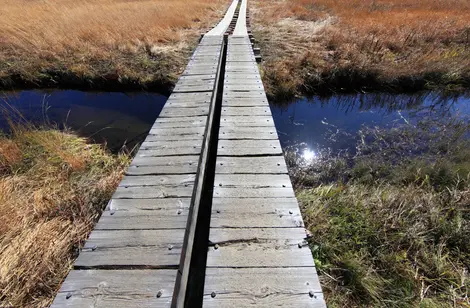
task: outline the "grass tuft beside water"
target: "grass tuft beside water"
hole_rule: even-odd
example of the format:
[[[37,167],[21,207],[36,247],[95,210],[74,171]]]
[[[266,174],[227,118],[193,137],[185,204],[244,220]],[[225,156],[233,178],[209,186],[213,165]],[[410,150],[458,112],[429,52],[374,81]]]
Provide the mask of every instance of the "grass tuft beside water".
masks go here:
[[[470,144],[467,139],[470,126],[463,121],[427,119],[414,124],[410,123],[389,129],[374,127],[365,127],[358,133],[356,153],[352,155],[341,154],[334,157],[324,157],[308,164],[299,160],[294,160],[292,152],[288,157],[291,175],[294,180],[306,225],[312,236],[310,242],[329,307],[469,307],[470,278],[468,272],[470,261]]]
[[[91,144],[71,133],[50,129],[39,129],[26,125],[12,125],[12,135],[0,135],[0,307],[48,307],[68,272],[79,247],[84,241],[117,186],[130,159],[126,154],[115,155],[108,153],[102,145]]]

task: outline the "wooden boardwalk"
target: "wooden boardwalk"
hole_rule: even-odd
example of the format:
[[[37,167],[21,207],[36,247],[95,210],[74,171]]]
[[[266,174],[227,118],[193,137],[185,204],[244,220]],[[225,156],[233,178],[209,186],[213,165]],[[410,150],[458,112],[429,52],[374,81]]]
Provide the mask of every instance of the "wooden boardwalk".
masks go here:
[[[247,30],[247,0],[234,0],[222,21],[202,38],[188,65],[106,209],[89,238],[55,299],[52,307],[200,307],[325,307],[311,252],[305,241],[306,236],[300,212],[291,184]],[[206,266],[201,269],[205,276],[203,294],[198,302],[187,296],[191,283],[192,260],[202,249],[207,253]],[[209,207],[210,214],[209,244],[204,243],[204,247],[195,247],[199,229],[209,227],[200,225],[201,209]],[[224,40],[224,35],[235,15],[238,19],[233,34]],[[208,190],[212,196],[212,205],[205,204],[203,196]],[[215,164],[215,175],[209,175],[211,158]],[[213,178],[213,190],[205,187],[208,178]],[[216,158],[211,156],[211,147],[217,145]]]

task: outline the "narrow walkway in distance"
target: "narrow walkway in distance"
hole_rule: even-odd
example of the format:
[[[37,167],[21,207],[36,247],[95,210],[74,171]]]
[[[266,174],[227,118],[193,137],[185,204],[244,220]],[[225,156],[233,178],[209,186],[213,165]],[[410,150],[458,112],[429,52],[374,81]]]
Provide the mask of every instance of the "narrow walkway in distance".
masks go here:
[[[209,117],[215,101],[218,76],[220,70],[223,46],[223,36],[232,19],[238,0],[234,0],[225,17],[210,35],[204,36],[146,139],[140,148],[126,174],[79,255],[79,256],[51,306],[56,307],[172,307],[177,305],[173,295],[181,260],[184,260],[185,245],[194,207],[198,184],[198,176],[202,167],[201,159],[207,147],[205,143],[207,132],[210,125]]]
[[[224,84],[211,219],[203,306],[220,308],[231,307],[326,307],[310,250],[305,240],[306,235],[300,211],[288,174],[284,158],[260,76],[246,25],[247,0],[243,0],[234,32],[228,39],[227,55]]]

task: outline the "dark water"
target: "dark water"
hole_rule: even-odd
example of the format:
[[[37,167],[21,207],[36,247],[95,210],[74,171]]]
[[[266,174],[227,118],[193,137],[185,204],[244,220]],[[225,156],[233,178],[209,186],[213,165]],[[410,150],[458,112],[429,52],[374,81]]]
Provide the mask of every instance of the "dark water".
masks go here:
[[[416,121],[430,115],[446,117],[470,115],[470,96],[463,95],[458,97],[440,97],[430,93],[417,95],[397,95],[379,94],[341,95],[325,98],[298,99],[286,104],[271,104],[274,119],[280,138],[282,146],[295,148],[308,156],[315,156],[320,150],[327,149],[336,152],[346,149],[354,151],[355,142],[354,136],[363,125],[376,125],[384,127],[391,127],[401,123]],[[10,106],[17,109],[25,119],[36,124],[52,124],[61,127],[66,126],[76,131],[82,136],[87,137],[96,142],[106,142],[112,150],[119,150],[125,143],[129,149],[143,139],[159,114],[167,98],[158,94],[141,92],[137,93],[89,92],[57,90],[55,91],[26,91],[5,93],[1,94],[0,107],[11,109]],[[8,131],[8,124],[4,116],[0,118],[0,129]],[[9,118],[15,118],[15,113],[10,111]]]
[[[395,127],[404,123],[412,124],[424,118],[437,117],[447,118],[454,117],[466,117],[470,115],[470,96],[466,95],[454,97],[444,97],[431,93],[412,95],[369,94],[347,95],[340,95],[327,98],[316,97],[308,99],[299,99],[286,104],[271,104],[271,108],[280,139],[283,148],[289,147],[308,159],[316,157],[320,151],[327,149],[329,153],[337,153],[344,150],[354,153],[357,133],[364,126]]]
[[[0,95],[0,107],[8,109],[8,117],[18,120],[18,113],[27,120],[37,125],[56,125],[62,128],[65,126],[72,129],[81,135],[99,143],[105,142],[114,151],[120,149],[125,143],[128,148],[132,148],[135,144],[143,140],[152,125],[166,102],[166,97],[158,94],[141,92],[131,93],[107,92],[88,92],[65,90],[58,90],[54,91],[35,91],[5,92]],[[3,114],[0,120],[0,128],[7,131],[9,126]]]

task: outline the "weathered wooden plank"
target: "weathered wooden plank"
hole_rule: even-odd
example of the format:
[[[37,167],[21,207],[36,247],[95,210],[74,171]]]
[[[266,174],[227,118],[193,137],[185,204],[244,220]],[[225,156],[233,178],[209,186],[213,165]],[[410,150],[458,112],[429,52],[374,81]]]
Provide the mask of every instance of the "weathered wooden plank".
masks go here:
[[[169,100],[175,99],[182,100],[189,100],[206,101],[204,100],[209,99],[212,97],[212,93],[200,93],[196,92],[194,93],[173,93],[169,98]]]
[[[207,262],[207,267],[313,267],[314,263],[310,249],[304,240],[305,236],[305,232],[303,228],[230,228],[226,229],[220,228],[211,228],[209,240],[213,244],[218,246],[209,247]]]
[[[172,107],[168,107],[170,108],[164,108],[161,112],[160,117],[181,117],[200,116],[204,116],[208,115],[209,111],[209,107],[184,108]]]
[[[296,199],[292,198],[240,198],[213,198],[211,220],[210,224],[211,228],[239,228],[262,227],[303,227],[303,223],[300,211]]]
[[[150,165],[138,166],[139,165],[130,166],[126,172],[127,175],[147,175],[170,174],[183,174],[196,173],[197,169],[197,163],[191,164],[190,162],[186,164],[176,165],[166,165],[154,166]],[[172,158],[170,157],[145,157],[148,158]]]
[[[221,126],[234,126],[232,125],[239,126],[263,126],[274,127],[274,123],[272,117],[270,116],[227,116],[225,117],[221,117]]]
[[[141,148],[137,154],[141,157],[148,157],[165,156],[169,156],[192,155],[199,155],[201,152],[201,145],[197,146],[191,147],[177,147],[173,148],[169,147],[165,148]],[[171,142],[170,140],[169,143]]]
[[[284,198],[296,198],[292,188],[260,188],[238,187],[232,187],[228,188],[224,187],[214,187],[214,198],[265,198],[270,197],[277,198],[275,197]]]
[[[95,227],[95,230],[132,229],[174,229],[178,228],[185,229],[189,210],[190,198],[169,198],[167,199],[112,199],[103,213],[99,221]]]
[[[229,70],[233,68],[245,68],[254,69],[258,69],[258,64],[255,62],[249,62],[238,61],[234,62],[228,62],[225,67],[227,71],[228,68]]]
[[[154,270],[146,269],[144,270],[76,270],[71,271],[62,286],[52,305],[53,308],[66,307],[80,308],[84,307],[105,308],[126,308],[131,307],[148,308],[152,307],[163,308],[170,308],[173,292],[173,288],[175,283],[177,270]]]
[[[254,80],[260,80],[261,78],[259,72],[228,72],[226,73],[225,73],[224,77],[226,81],[237,80],[243,80],[247,81]]]
[[[262,84],[262,83],[261,79],[254,79],[246,80],[234,78],[230,78],[224,81],[224,85],[249,85],[258,84]]]
[[[162,198],[169,198],[190,197],[192,196],[193,188],[192,184],[187,186],[174,186],[176,187],[168,186],[146,186],[140,187],[136,186],[130,187],[118,187],[113,196],[114,199],[139,199]]]
[[[255,91],[225,91],[223,95],[223,99],[238,98],[236,97],[242,98],[246,97],[251,98],[260,98],[265,99],[266,97],[266,95],[264,91],[263,92]]]
[[[226,67],[226,73],[238,72],[241,73],[258,73],[258,68],[252,67]]]
[[[216,174],[226,173],[233,174],[242,173],[265,174],[287,174],[287,169],[284,158],[283,156],[261,157],[221,157],[217,157]]]
[[[264,91],[264,87],[262,83],[257,83],[259,84],[250,84],[252,85],[244,84],[225,84],[224,86],[224,90],[227,91],[233,91],[238,92],[243,91],[241,92],[256,91]]]
[[[149,134],[145,140],[146,141],[165,141],[169,142],[173,141],[190,140],[202,140],[204,136],[205,135],[200,133],[196,133],[194,134],[166,135],[153,134]]]
[[[155,149],[160,149],[181,148],[188,147],[192,148],[196,147],[200,147],[202,143],[202,139],[197,139],[195,140],[181,140],[176,142],[158,141],[146,141],[142,144],[140,149],[142,150]]]
[[[238,116],[266,116],[271,115],[271,111],[269,106],[265,106],[267,107],[223,107],[221,113],[222,111],[222,116],[233,116],[231,115]]]
[[[188,127],[201,126],[205,126],[207,121],[207,117],[205,116],[201,116],[199,117],[191,117],[165,118],[161,118],[157,119],[152,128],[156,129],[161,128],[169,128]]]
[[[218,147],[218,156],[234,156],[257,155],[282,155],[282,150],[278,140],[219,140]]]
[[[195,75],[181,76],[178,81],[178,82],[183,81],[187,82],[190,81],[210,80],[216,78],[216,75],[214,74],[210,74],[206,75],[202,75],[194,76]]]
[[[192,134],[190,135],[197,134],[203,134],[205,130],[205,127],[198,126],[196,127],[174,128],[166,128],[156,127],[151,129],[149,133],[153,135],[183,135]],[[184,108],[173,108],[176,109],[186,109]]]
[[[219,131],[219,139],[249,139],[258,140],[262,139],[267,140],[271,139],[275,140],[279,138],[278,137],[275,127],[249,127],[243,126],[239,127],[235,126],[236,127],[221,127]]]
[[[217,62],[211,63],[206,63],[202,62],[200,63],[191,63],[187,65],[186,71],[194,69],[200,69],[198,70],[206,69],[210,70],[215,69],[217,68],[218,64]]]
[[[217,68],[206,68],[192,67],[188,67],[183,73],[183,75],[199,75],[212,74],[216,74],[217,72]]]
[[[239,188],[243,187],[252,188],[293,188],[289,176],[286,174],[234,174],[230,175],[224,174],[216,174],[214,181],[214,186],[227,188],[228,187],[235,187]],[[182,183],[183,179],[179,179],[172,180],[168,179],[167,181],[171,183],[178,182],[178,180]],[[190,176],[189,179],[193,179]],[[164,179],[160,180],[164,182]]]
[[[183,92],[210,92],[214,90],[214,85],[209,85],[211,84],[205,85],[185,85],[181,84],[183,85],[177,85],[173,90],[174,93]]]
[[[209,102],[203,102],[187,101],[183,101],[176,100],[165,103],[170,107],[185,108],[191,108],[208,106],[209,104]]]
[[[186,175],[173,175],[139,176],[125,176],[120,183],[119,186],[133,187],[134,186],[155,186],[159,185],[164,186],[183,186],[192,185],[195,180],[195,174],[188,174]]]
[[[192,156],[182,156],[160,157],[145,157],[137,156],[132,160],[131,166],[140,166],[138,167],[147,166],[153,166],[157,167],[162,166],[174,167],[184,165],[197,165],[199,160],[199,156],[196,155]]]
[[[280,307],[289,308],[293,307],[300,308],[315,308],[326,307],[318,281],[318,277],[314,267],[291,267],[289,268],[207,268],[204,289],[204,307],[230,308],[247,307],[256,307],[265,308]],[[313,297],[309,294],[312,292]]]
[[[139,266],[158,267],[165,268],[178,266],[184,235],[184,229],[168,229],[166,230],[96,230],[91,233],[89,237],[75,262],[75,267],[97,267],[126,266]]]
[[[235,99],[224,99],[222,102],[222,107],[247,107],[264,106],[268,106],[268,102],[264,99],[250,98],[237,98]]]

